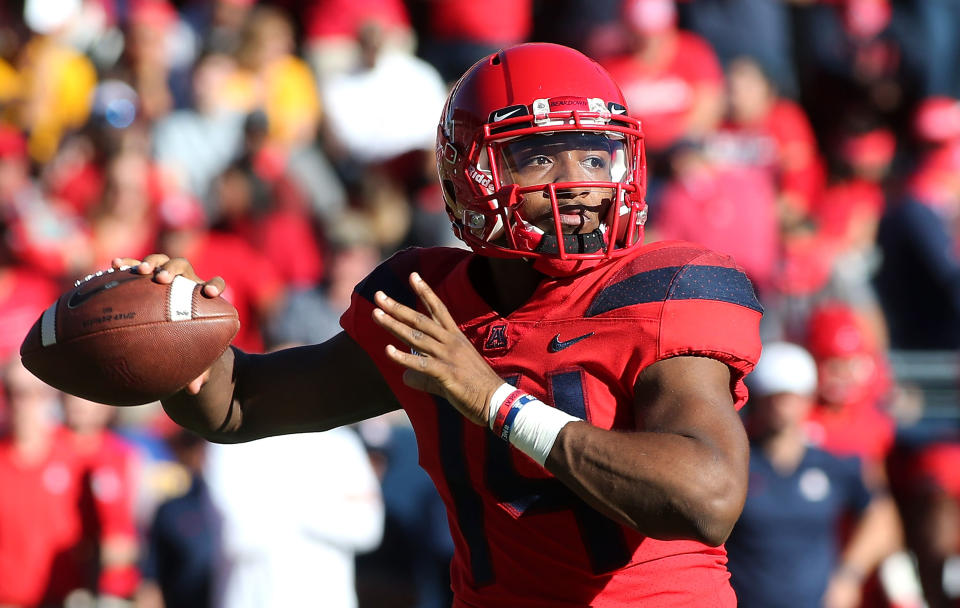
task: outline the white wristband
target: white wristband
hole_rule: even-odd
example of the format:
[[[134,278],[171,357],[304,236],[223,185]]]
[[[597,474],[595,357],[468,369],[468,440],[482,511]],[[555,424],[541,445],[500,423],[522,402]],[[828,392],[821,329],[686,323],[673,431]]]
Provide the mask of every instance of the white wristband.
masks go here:
[[[537,462],[543,466],[561,430],[566,424],[583,420],[534,399],[525,404],[516,415],[509,437],[510,443]]]
[[[503,402],[517,388],[507,383],[503,383],[495,392],[491,398],[488,411],[489,413],[488,428],[493,429],[495,419],[498,411]]]

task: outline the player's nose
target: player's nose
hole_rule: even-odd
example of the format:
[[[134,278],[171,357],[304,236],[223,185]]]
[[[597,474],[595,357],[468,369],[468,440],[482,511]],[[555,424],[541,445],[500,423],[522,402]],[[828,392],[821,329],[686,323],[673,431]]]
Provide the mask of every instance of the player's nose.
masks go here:
[[[572,152],[559,154],[555,162],[555,169],[552,176],[552,182],[555,183],[581,181],[589,181],[590,177],[588,171],[579,160]]]

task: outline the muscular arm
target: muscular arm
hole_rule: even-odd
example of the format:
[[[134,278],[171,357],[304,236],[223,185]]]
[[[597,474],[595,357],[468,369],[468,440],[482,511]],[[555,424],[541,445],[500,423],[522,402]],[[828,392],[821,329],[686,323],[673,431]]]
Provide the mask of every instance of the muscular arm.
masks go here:
[[[205,373],[179,392],[161,401],[164,409],[174,421],[211,441],[221,443],[237,443],[280,434],[321,431],[358,421],[394,410],[400,407],[384,379],[366,352],[347,335],[343,332],[321,344],[287,349],[263,355],[248,354],[231,347]],[[119,257],[112,262],[114,267],[134,267],[140,274],[153,274],[155,282],[170,284],[177,274],[204,284],[202,293],[206,297],[217,297],[224,291],[225,283],[220,276],[206,281],[199,278],[187,260],[152,253],[142,261]]]
[[[711,358],[674,357],[652,364],[642,373],[635,387],[635,419],[640,421],[637,432],[619,432],[600,429],[583,422],[569,423],[561,430],[544,464],[547,469],[598,510],[648,536],[663,539],[691,539],[718,546],[725,540],[740,513],[746,494],[749,449],[744,429],[733,405],[729,367]],[[411,275],[411,286],[427,308],[425,314],[410,309],[379,291],[375,296],[374,320],[418,352],[419,356],[388,346],[386,355],[407,369],[403,378],[409,386],[443,396],[469,420],[481,426],[488,426],[490,399],[503,382],[461,333],[443,303],[417,275]]]
[[[633,433],[608,431],[583,423],[570,423],[562,429],[545,464],[547,469],[598,510],[648,536],[660,539],[694,539],[713,546],[724,542],[740,514],[746,496],[749,450],[746,436],[731,397],[729,368],[719,361],[697,357],[677,357],[655,363],[645,370],[635,386],[635,416],[644,429]]]
[[[372,417],[399,408],[394,396],[369,357],[348,335],[341,333],[322,344],[288,349],[264,355],[247,354],[235,349],[228,349],[211,370],[207,380],[197,394],[184,390],[163,401],[163,407],[174,421],[212,441],[222,443],[236,443],[279,434],[320,431]]]

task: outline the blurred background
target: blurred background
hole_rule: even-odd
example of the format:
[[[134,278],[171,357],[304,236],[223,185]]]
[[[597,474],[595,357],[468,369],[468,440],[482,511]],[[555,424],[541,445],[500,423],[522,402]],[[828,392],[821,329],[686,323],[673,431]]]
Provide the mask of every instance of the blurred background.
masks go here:
[[[223,275],[243,325],[234,343],[253,352],[324,340],[335,333],[354,284],[384,258],[406,246],[456,245],[435,176],[433,140],[448,87],[477,59],[506,45],[533,40],[569,44],[601,62],[614,75],[645,132],[650,174],[648,240],[688,239],[732,255],[751,277],[765,309],[763,340],[801,347],[813,362],[812,380],[795,385],[796,366],[774,364],[744,416],[767,414],[751,434],[760,450],[774,428],[838,459],[855,459],[864,490],[824,520],[823,569],[789,540],[770,535],[769,547],[730,548],[736,586],[745,603],[751,589],[762,592],[764,563],[736,551],[782,556],[795,571],[809,569],[828,606],[960,606],[960,100],[960,4],[952,0],[241,0],[5,0],[0,6],[0,556],[0,606],[284,607],[288,606],[449,607],[447,566],[452,550],[442,506],[417,460],[415,439],[402,413],[318,435],[276,438],[241,446],[212,446],[178,429],[156,405],[117,409],[84,402],[44,387],[19,365],[18,347],[29,327],[62,290],[119,256],[138,258],[156,250],[191,259],[200,277]],[[842,484],[824,464],[819,476],[799,478],[799,503],[816,505]],[[773,424],[759,396],[797,393],[810,401]],[[882,498],[886,516],[873,519],[875,546],[857,549],[851,531]],[[780,528],[810,524],[774,504]]]

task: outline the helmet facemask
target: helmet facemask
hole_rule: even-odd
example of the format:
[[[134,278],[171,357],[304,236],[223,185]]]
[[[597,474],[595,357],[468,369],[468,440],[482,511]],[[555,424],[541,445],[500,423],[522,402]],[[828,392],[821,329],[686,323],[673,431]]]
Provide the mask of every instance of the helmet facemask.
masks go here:
[[[570,274],[623,254],[641,243],[646,216],[642,138],[637,121],[622,115],[613,116],[601,100],[590,99],[590,111],[578,110],[530,114],[525,106],[513,106],[494,112],[464,158],[466,172],[479,194],[469,205],[457,205],[460,217],[453,217],[462,238],[475,250],[490,256],[531,258],[544,272],[556,276]],[[532,107],[550,107],[552,100],[536,100]],[[609,103],[615,111],[623,107]]]

